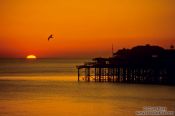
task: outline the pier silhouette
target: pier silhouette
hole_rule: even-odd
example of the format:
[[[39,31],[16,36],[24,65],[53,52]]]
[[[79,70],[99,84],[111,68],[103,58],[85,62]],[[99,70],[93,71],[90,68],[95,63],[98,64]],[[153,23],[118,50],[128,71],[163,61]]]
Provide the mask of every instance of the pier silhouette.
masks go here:
[[[114,53],[112,57],[106,58],[98,57],[100,58],[95,58],[90,62],[86,62],[82,65],[78,65],[77,67],[78,71],[78,81],[82,81],[82,80],[90,82],[90,81],[101,82],[112,82],[133,83],[141,83],[162,84],[171,84],[175,85],[175,50],[173,46],[169,49],[165,49],[161,47],[157,46],[146,45],[144,46],[137,46],[130,49],[124,49],[126,48],[121,49]]]

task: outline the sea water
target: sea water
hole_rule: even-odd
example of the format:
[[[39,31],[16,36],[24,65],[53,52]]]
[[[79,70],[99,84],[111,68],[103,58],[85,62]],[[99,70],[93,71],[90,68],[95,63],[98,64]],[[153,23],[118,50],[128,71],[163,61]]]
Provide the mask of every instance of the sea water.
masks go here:
[[[175,86],[157,85],[133,84],[109,83],[81,82],[77,82],[77,74],[76,65],[82,64],[84,62],[89,60],[87,59],[38,59],[34,60],[18,59],[1,59],[0,62],[0,116],[98,116],[135,116],[137,111],[142,111],[144,107],[150,106],[155,107],[166,107],[168,111],[175,111]]]

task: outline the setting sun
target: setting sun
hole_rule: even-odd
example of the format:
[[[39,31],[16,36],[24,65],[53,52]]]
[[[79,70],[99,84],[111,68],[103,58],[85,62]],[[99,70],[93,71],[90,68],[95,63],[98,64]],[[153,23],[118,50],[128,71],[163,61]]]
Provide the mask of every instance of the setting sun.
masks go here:
[[[25,58],[30,59],[36,59],[36,56],[34,55],[29,55]]]

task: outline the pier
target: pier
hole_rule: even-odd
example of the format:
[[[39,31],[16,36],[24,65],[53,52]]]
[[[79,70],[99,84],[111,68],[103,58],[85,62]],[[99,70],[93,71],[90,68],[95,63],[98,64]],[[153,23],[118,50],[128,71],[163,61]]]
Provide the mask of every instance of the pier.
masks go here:
[[[175,84],[175,51],[173,48],[169,49],[164,49],[158,46],[154,46],[146,45],[144,46],[138,46],[134,47],[131,49],[121,49],[114,53],[112,57],[106,58],[100,58],[102,57],[92,59],[92,61],[90,62],[85,62],[84,64],[80,65],[77,66],[78,74],[78,81],[84,81],[91,82],[89,81],[99,82],[128,83],[141,83],[162,84]]]

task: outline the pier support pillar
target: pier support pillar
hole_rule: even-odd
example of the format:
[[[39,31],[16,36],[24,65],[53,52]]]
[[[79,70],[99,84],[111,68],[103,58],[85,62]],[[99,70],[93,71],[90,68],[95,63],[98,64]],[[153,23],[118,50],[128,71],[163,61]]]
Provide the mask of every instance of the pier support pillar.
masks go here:
[[[86,79],[85,80],[89,82],[90,82],[90,67],[86,67],[88,68],[85,68],[85,77]]]
[[[101,68],[99,68],[99,82],[101,82]]]
[[[80,79],[80,70],[79,72],[80,69],[78,67],[78,82],[80,81],[79,77]]]

